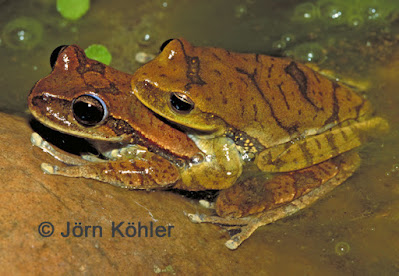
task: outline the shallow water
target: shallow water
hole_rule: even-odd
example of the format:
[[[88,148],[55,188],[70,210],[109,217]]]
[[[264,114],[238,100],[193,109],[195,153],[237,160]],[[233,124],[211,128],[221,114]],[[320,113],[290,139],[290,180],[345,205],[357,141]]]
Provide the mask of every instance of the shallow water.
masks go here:
[[[172,37],[184,37],[194,44],[223,47],[235,51],[265,53],[276,55],[287,55],[299,60],[315,62],[345,80],[352,79],[362,83],[367,82],[371,85],[364,93],[373,103],[378,114],[388,120],[391,126],[390,134],[380,138],[361,149],[362,165],[355,175],[334,191],[326,198],[296,215],[260,229],[234,253],[234,258],[248,258],[248,270],[273,275],[291,274],[318,275],[395,275],[399,274],[399,165],[399,92],[399,4],[392,4],[388,1],[340,1],[238,1],[161,0],[151,1],[98,0],[93,2],[89,12],[82,19],[72,22],[63,19],[57,12],[53,1],[0,1],[0,60],[0,111],[24,115],[26,108],[26,98],[33,83],[50,72],[49,55],[55,47],[62,44],[78,44],[84,48],[91,44],[100,43],[108,47],[113,57],[111,66],[126,72],[133,72],[140,64],[134,60],[137,52],[156,54],[163,41]],[[7,29],[6,25],[19,17],[29,17],[30,26],[37,24],[42,27],[42,33],[25,28],[25,40],[21,40],[21,28]]]

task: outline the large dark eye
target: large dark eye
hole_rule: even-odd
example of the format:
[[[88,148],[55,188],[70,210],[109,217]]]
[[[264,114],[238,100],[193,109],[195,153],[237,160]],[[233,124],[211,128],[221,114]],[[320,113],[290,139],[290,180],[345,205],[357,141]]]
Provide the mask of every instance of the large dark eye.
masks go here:
[[[78,97],[73,101],[72,106],[73,115],[77,122],[83,126],[88,127],[95,126],[103,122],[106,117],[107,117],[108,113],[106,106],[102,99],[94,95],[87,94]]]
[[[56,62],[60,52],[66,47],[68,46],[66,45],[61,45],[59,46],[53,50],[53,51],[50,56],[50,62],[51,68],[54,68]]]
[[[175,39],[169,39],[167,40],[161,45],[160,49],[161,53],[164,49],[169,43],[170,42]]]
[[[188,114],[194,107],[194,103],[190,98],[183,94],[179,93],[172,93],[170,99],[170,104],[173,110],[178,113],[181,114]]]

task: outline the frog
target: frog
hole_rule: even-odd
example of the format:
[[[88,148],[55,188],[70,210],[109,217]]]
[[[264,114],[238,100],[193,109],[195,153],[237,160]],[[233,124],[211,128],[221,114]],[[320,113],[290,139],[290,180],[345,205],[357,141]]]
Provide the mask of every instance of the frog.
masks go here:
[[[86,57],[83,50],[75,45],[59,47],[51,54],[52,73],[36,83],[28,96],[28,106],[33,116],[41,123],[60,132],[87,139],[101,155],[83,154],[72,156],[55,148],[36,133],[32,133],[31,142],[63,163],[59,165],[41,163],[42,170],[47,174],[94,179],[127,189],[202,191],[218,191],[215,202],[200,201],[212,211],[214,215],[187,214],[192,222],[217,224],[232,234],[225,244],[231,250],[236,249],[260,227],[291,215],[314,203],[354,174],[361,162],[357,149],[371,139],[389,130],[389,124],[384,118],[376,116],[371,104],[364,96],[346,85],[329,78],[292,59],[249,53],[236,53],[222,48],[194,46],[182,38],[168,40],[162,44],[160,54],[131,74],[124,73]]]

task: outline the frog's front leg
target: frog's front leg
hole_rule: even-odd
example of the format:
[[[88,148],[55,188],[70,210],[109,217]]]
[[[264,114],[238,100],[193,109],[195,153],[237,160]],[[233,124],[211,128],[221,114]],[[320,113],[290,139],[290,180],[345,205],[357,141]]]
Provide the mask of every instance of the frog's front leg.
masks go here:
[[[114,185],[122,188],[135,189],[148,189],[165,188],[177,182],[179,178],[179,173],[176,167],[174,166],[168,161],[158,156],[154,155],[149,159],[145,160],[140,159],[136,160],[119,160],[106,162],[94,163],[84,165],[64,166],[61,167],[44,163],[42,165],[43,171],[49,174],[61,175],[71,177],[81,177],[94,179]]]
[[[165,188],[177,182],[180,177],[177,167],[165,159],[157,155],[147,151],[143,151],[134,146],[113,150],[106,155],[114,160],[106,160],[83,154],[83,158],[64,153],[57,150],[41,137],[37,133],[33,133],[31,137],[32,144],[38,147],[66,165],[60,166],[53,165],[46,163],[42,163],[41,167],[44,172],[49,174],[60,175],[71,177],[81,177],[99,180],[119,187],[131,189],[148,189]]]
[[[230,249],[235,249],[255,231],[259,227],[268,224],[292,214],[304,208],[329,192],[352,175],[361,162],[357,153],[348,153],[305,169],[279,175],[267,181],[261,181],[257,178],[252,178],[237,184],[227,190],[222,190],[216,202],[216,209],[218,216],[190,215],[190,219],[195,222],[207,222],[221,225],[228,229],[239,228],[240,232],[234,235],[226,242],[226,246]]]
[[[71,165],[82,165],[89,164],[90,162],[81,158],[74,156],[58,151],[37,133],[33,132],[30,139],[32,144],[33,145],[41,149],[52,156],[56,159],[66,164]]]

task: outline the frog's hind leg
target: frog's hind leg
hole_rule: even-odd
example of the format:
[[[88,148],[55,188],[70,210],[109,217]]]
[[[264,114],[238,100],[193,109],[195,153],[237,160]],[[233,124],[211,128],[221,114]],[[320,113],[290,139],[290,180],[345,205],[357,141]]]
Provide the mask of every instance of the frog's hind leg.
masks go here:
[[[230,240],[226,242],[226,246],[230,249],[235,249],[255,231],[259,227],[268,224],[292,214],[304,208],[329,192],[344,181],[353,174],[360,164],[360,158],[356,152],[350,152],[305,169],[279,175],[265,182],[261,183],[258,179],[254,179],[238,183],[232,187],[222,191],[216,203],[216,210],[218,215],[223,217],[213,216],[209,217],[197,215],[190,215],[190,219],[195,222],[205,222],[219,224],[229,229],[240,228],[240,232],[232,236]]]

